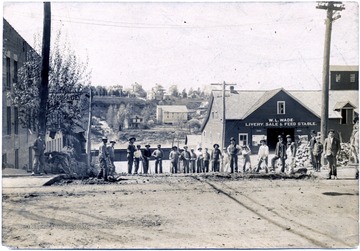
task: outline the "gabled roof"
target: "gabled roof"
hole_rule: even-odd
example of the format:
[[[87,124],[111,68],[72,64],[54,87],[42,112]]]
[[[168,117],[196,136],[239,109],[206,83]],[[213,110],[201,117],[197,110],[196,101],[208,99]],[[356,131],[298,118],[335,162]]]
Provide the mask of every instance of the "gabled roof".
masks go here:
[[[184,113],[189,111],[188,110],[186,106],[184,105],[158,105],[157,107],[162,109],[165,112]]]
[[[300,91],[287,91],[281,88],[267,91],[261,91],[237,90],[238,94],[226,92],[226,105],[225,103],[226,111],[226,120],[242,120],[252,113],[281,91],[285,92],[317,116],[321,118],[322,100],[322,93],[320,90]],[[345,105],[349,103],[353,105],[355,111],[358,113],[358,91],[351,90],[347,91],[337,90],[329,90],[329,118],[341,118],[341,114],[337,111],[335,111],[336,104],[340,102],[344,103]],[[221,91],[212,91],[213,100],[210,100],[209,110],[216,108],[215,109],[221,117],[222,111],[222,96]]]
[[[352,102],[346,101],[344,102],[337,102],[334,106],[334,110],[343,109],[344,107],[355,108],[357,107],[355,106],[351,103]]]
[[[357,65],[348,65],[350,66],[342,65],[331,65],[330,67],[330,71],[350,71],[354,72],[359,71],[359,66]]]
[[[264,94],[267,91],[238,91],[238,93],[230,93],[228,90],[225,95],[226,105],[225,103],[226,111],[226,119],[233,120],[242,119],[244,116]],[[217,112],[222,116],[222,91],[216,91],[211,92],[214,98],[212,106],[217,108]]]
[[[277,89],[268,91],[263,94],[261,98],[257,100],[253,106],[243,115],[242,119],[244,119],[255,111],[259,108],[269,100],[283,89],[281,88],[282,89]]]
[[[339,102],[346,103],[350,103],[354,105],[355,112],[359,113],[359,102],[358,100],[359,96],[359,92],[352,90],[329,90],[329,119],[341,118],[341,114],[337,111],[335,111],[336,104]],[[314,111],[318,116],[321,116],[322,102],[322,93],[319,89],[319,91],[290,91],[291,94],[299,100],[306,106],[310,109]]]

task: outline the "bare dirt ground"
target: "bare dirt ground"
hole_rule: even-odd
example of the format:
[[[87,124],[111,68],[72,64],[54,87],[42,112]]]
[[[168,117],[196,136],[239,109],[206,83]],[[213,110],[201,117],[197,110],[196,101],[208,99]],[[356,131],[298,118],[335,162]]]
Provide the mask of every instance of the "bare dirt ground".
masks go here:
[[[312,176],[298,179],[253,178],[239,174],[200,174],[178,175],[163,174],[144,176],[122,176],[118,182],[104,184],[85,181],[63,181],[61,185],[41,186],[46,181],[46,177],[3,177],[2,218],[2,245],[13,248],[40,248],[53,249],[57,248],[114,249],[143,248],[174,248],[178,249],[187,248],[357,248],[359,241],[358,181],[351,178],[341,178],[337,180],[326,180],[321,177]]]

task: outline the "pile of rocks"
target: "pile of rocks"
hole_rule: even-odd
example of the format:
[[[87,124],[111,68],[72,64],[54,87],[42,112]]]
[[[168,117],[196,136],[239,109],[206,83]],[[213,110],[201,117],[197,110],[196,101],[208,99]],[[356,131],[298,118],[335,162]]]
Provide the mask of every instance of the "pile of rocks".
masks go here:
[[[352,154],[351,145],[348,143],[341,143],[341,148],[339,152],[338,151],[337,160],[337,164],[341,166],[346,166],[349,162],[350,158]]]
[[[91,177],[97,175],[97,168],[93,165],[89,167],[83,162],[76,159],[71,153],[65,152],[60,152],[54,151],[46,153],[46,159],[45,172],[55,174],[64,174],[75,175],[81,177]]]
[[[310,149],[307,145],[303,144],[301,144],[297,149],[295,159],[295,166],[298,167],[307,167],[309,164],[310,166],[311,158],[310,153]]]

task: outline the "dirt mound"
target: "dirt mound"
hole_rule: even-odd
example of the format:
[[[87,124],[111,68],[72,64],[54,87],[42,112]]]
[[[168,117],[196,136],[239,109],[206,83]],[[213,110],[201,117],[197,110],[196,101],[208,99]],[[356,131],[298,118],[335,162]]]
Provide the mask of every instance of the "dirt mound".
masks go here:
[[[195,182],[201,180],[218,181],[233,180],[250,180],[267,179],[271,180],[282,179],[306,179],[315,178],[317,177],[310,174],[298,173],[294,174],[278,173],[264,173],[248,174],[236,173],[232,174],[228,173],[202,173],[198,174],[164,174],[142,175],[130,175],[124,174],[111,178],[107,181],[95,178],[82,178],[72,175],[60,175],[55,177],[43,185],[48,186],[55,185],[53,186],[74,185],[93,185],[116,184],[137,184],[150,183],[154,184],[159,183],[178,183]]]

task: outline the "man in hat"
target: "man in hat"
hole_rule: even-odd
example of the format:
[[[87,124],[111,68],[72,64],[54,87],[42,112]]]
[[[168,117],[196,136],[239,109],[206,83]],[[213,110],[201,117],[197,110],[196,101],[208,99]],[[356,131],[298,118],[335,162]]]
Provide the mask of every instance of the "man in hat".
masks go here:
[[[155,159],[155,173],[158,173],[158,170],[159,172],[160,173],[163,173],[162,166],[162,159],[164,155],[162,150],[161,149],[161,145],[159,145],[161,144],[157,145],[157,149],[152,153],[152,155]],[[158,169],[159,166],[159,170]]]
[[[190,153],[190,171],[193,173],[197,172],[196,171],[196,166],[195,168],[196,163],[196,160],[197,156],[194,151],[194,148],[191,148]]]
[[[234,137],[231,137],[230,140],[230,144],[227,149],[227,152],[229,156],[230,160],[230,165],[231,173],[238,172],[238,154],[241,149],[235,142],[235,141]]]
[[[295,142],[292,142],[292,139],[290,135],[286,135],[287,142],[286,143],[286,165],[290,167],[290,173],[293,173],[294,171],[295,164],[296,148]]]
[[[100,167],[100,171],[97,177],[99,179],[104,178],[105,181],[109,180],[108,179],[108,170],[109,166],[108,160],[109,154],[107,148],[107,140],[108,140],[106,136],[105,136],[103,137],[102,138],[102,143],[99,148],[99,157]]]
[[[46,146],[43,133],[39,133],[38,136],[33,145],[32,148],[34,151],[34,159],[33,170],[32,175],[42,175],[44,171],[45,163],[45,157],[44,153],[46,148]]]
[[[137,145],[136,147],[136,151],[134,152],[134,156],[135,170],[134,174],[138,174],[138,170],[140,165],[140,162],[143,162],[143,157],[141,149],[141,145]],[[143,165],[144,167],[144,164]]]
[[[321,158],[323,151],[323,146],[321,142],[321,137],[319,136],[316,137],[316,142],[313,149],[313,153],[315,160],[316,167],[315,170],[316,172],[320,172],[321,166]]]
[[[184,173],[189,173],[189,169],[190,155],[190,151],[189,153],[188,148],[186,145],[182,148],[184,148],[183,152],[180,155],[183,165],[184,169]]]
[[[265,162],[265,170],[267,174],[268,172],[268,162],[269,148],[266,144],[266,140],[264,139],[263,138],[260,142],[261,144],[258,151],[258,162],[257,167],[255,171],[255,172],[259,172],[259,171],[261,168],[261,164]]]
[[[136,150],[134,143],[136,140],[136,138],[135,137],[131,137],[129,140],[129,143],[127,149],[127,153],[128,169],[128,174],[132,174],[132,170],[134,159],[134,153]]]
[[[117,143],[113,140],[110,141],[110,146],[107,147],[107,150],[109,154],[109,174],[110,176],[114,176],[115,175],[115,171],[114,158],[115,157],[114,150],[114,145]]]
[[[331,128],[328,132],[328,137],[325,139],[324,144],[324,150],[325,156],[329,164],[330,171],[329,174],[328,179],[331,179],[332,175],[334,176],[334,179],[337,179],[337,167],[336,158],[337,154],[340,149],[340,141],[336,138],[334,137],[335,133],[336,132],[332,129]]]
[[[178,161],[180,154],[178,150],[177,151],[177,146],[173,146],[171,151],[169,155],[169,159],[171,164],[171,173],[177,173],[178,171],[177,169],[178,165]]]
[[[208,152],[208,148],[205,148],[205,151],[203,155],[203,172],[209,172],[209,165],[211,157],[210,153]]]
[[[282,165],[281,172],[284,172],[285,168],[286,149],[286,147],[284,143],[283,144],[283,139],[281,135],[278,135],[278,141],[276,145],[275,151],[275,155],[272,159],[271,161],[272,167],[272,171],[275,171],[275,161],[279,159],[280,159]]]
[[[312,163],[313,170],[317,169],[316,168],[316,161],[314,156],[313,153],[314,146],[316,142],[316,135],[317,135],[315,130],[312,130],[311,133],[311,137],[309,142],[308,145],[310,153],[311,165]]]
[[[151,158],[152,153],[150,149],[150,145],[148,144],[146,144],[143,153],[144,174],[148,174],[149,169],[150,171],[149,161]]]
[[[219,172],[220,170],[220,161],[222,160],[222,156],[223,157],[218,144],[214,144],[213,146],[214,148],[211,154],[212,166],[213,173],[214,172]]]
[[[248,162],[249,165],[249,172],[252,172],[251,161],[250,157],[251,151],[250,147],[246,144],[246,141],[244,141],[242,146],[241,147],[241,154],[243,157],[243,173],[247,172],[246,171],[246,166]]]
[[[203,172],[203,157],[202,148],[200,147],[198,147],[198,149],[196,153],[197,157],[196,162],[196,172],[199,173]]]

